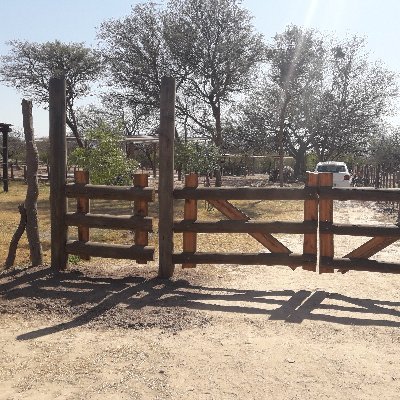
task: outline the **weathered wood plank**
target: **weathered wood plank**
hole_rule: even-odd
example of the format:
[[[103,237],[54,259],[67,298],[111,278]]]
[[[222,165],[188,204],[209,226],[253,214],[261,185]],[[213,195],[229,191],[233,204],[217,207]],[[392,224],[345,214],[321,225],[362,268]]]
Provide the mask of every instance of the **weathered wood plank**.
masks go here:
[[[124,200],[131,201],[141,199],[149,202],[153,202],[155,198],[155,191],[150,188],[145,188],[126,186],[116,186],[94,185],[89,184],[87,185],[75,183],[76,184],[67,184],[65,187],[65,195],[70,198],[79,197],[84,196],[91,199],[120,200]]]
[[[67,158],[66,147],[66,87],[64,78],[51,78],[49,84],[49,124],[50,158],[51,171],[50,180],[50,197],[51,219],[51,268],[57,270],[62,270],[67,267],[68,257],[65,247],[68,235],[68,233],[65,222],[65,215],[67,211],[67,200],[65,196],[64,190],[66,182],[66,162]]]
[[[315,262],[315,258],[310,256],[297,254],[259,253],[221,253],[199,252],[194,253],[175,253],[173,256],[174,263],[216,264],[229,264],[252,265],[285,265],[290,266],[313,265]]]
[[[120,215],[116,216],[107,214],[96,214],[66,213],[66,226],[73,226],[105,229],[128,230],[140,229],[141,231],[152,232],[152,218],[128,215]]]
[[[319,187],[319,194],[321,199],[344,200],[351,200],[374,201],[389,201],[400,202],[400,189],[393,189],[351,188],[339,188]]]
[[[268,233],[284,233],[295,234],[314,233],[316,234],[318,223],[317,221],[295,222],[288,222],[278,221],[270,222],[251,220],[231,220],[209,221],[204,221],[198,222],[182,220],[178,222],[174,222],[174,232],[178,233],[183,232],[212,233],[259,233],[263,234]]]
[[[145,200],[139,199],[134,201],[134,212],[135,216],[144,217],[148,216],[148,202]],[[136,245],[143,246],[148,246],[148,231],[137,228],[135,231],[134,241]],[[148,174],[134,174],[134,187],[144,188],[148,186]],[[143,259],[138,259],[135,261],[139,264],[145,264],[148,262]]]
[[[326,233],[320,232],[319,239],[320,237],[320,257],[324,259],[332,259],[334,256],[334,238],[332,233]],[[319,204],[319,219],[320,223],[327,223],[329,224],[333,222],[333,201],[329,198],[324,199],[320,199]],[[333,181],[333,175],[330,173],[319,173],[319,188],[320,190],[326,187],[332,187]],[[334,272],[334,270],[325,266],[327,264],[320,263],[319,269],[319,273],[330,273]]]
[[[349,259],[333,258],[335,259],[323,260],[322,261],[326,267],[333,268],[346,271],[352,270],[359,271],[371,272],[388,273],[400,273],[400,263],[395,263],[379,262],[374,260],[362,259]]]
[[[83,196],[77,198],[77,213],[85,214],[90,213],[90,198]],[[75,170],[74,175],[75,183],[82,184],[89,184],[89,175],[88,171]],[[90,236],[89,227],[80,225],[82,226],[78,226],[78,240],[81,241],[87,242],[90,240]],[[84,256],[81,258],[88,260],[90,259],[90,256]]]
[[[66,250],[68,254],[83,255],[98,257],[120,259],[128,259],[135,260],[138,258],[144,259],[148,261],[154,260],[154,247],[130,245],[121,245],[92,242],[68,241],[66,245]]]
[[[400,227],[395,225],[391,226],[369,225],[360,225],[338,224],[332,224],[324,222],[320,222],[319,228],[321,232],[332,233],[336,235],[366,236],[374,237],[377,236],[400,237]]]
[[[303,245],[303,254],[313,255],[316,260],[317,254],[317,245],[318,239],[317,235],[318,223],[318,199],[313,199],[309,200],[304,200],[304,222],[313,222],[315,225],[314,229],[310,232],[304,232]],[[318,173],[307,173],[306,187],[317,187],[319,182]],[[303,270],[304,269],[316,272],[316,261],[314,265],[311,269],[309,266],[303,266]]]
[[[316,188],[262,188],[242,187],[238,188],[220,187],[203,187],[199,188],[182,188],[173,190],[173,195],[175,199],[217,200],[298,200],[317,199],[318,196]]]
[[[378,236],[371,239],[356,249],[344,256],[344,258],[357,258],[366,259],[372,256],[385,248],[400,239],[400,236],[390,237],[384,237]]]
[[[209,200],[210,205],[211,204],[219,211],[227,217],[234,220],[244,220],[248,221],[250,218],[243,212],[226,200]],[[257,233],[250,233],[250,235],[264,246],[269,250],[274,253],[280,253],[289,254],[292,252],[278,240],[269,234]]]
[[[185,222],[191,224],[197,220],[197,200],[189,199],[185,199],[184,210],[184,216]],[[197,236],[195,231],[183,231],[183,252],[196,252],[197,244]],[[198,184],[198,175],[193,173],[185,176],[185,187],[197,188]],[[184,263],[181,268],[195,268],[197,265],[190,263]],[[175,233],[176,231],[174,226]]]
[[[175,79],[168,77],[161,78],[160,107],[159,147],[159,169],[160,173],[159,178],[159,188],[158,192],[159,196],[159,270],[158,275],[162,278],[171,278],[174,272],[174,264],[172,260],[173,246],[173,194],[174,172],[174,145],[175,123]]]

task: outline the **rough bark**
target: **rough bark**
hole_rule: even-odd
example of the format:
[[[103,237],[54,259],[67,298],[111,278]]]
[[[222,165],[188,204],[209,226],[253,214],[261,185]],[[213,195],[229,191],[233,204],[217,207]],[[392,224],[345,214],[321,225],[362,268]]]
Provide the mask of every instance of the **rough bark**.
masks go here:
[[[27,219],[26,228],[27,235],[30,251],[30,257],[33,266],[41,265],[43,261],[42,249],[39,234],[37,208],[37,201],[39,192],[38,185],[38,181],[37,177],[39,160],[37,148],[34,139],[34,135],[32,115],[32,102],[24,99],[22,103],[23,124],[26,147],[27,183],[27,192],[24,205],[25,205]]]
[[[17,247],[20,239],[25,230],[27,218],[25,209],[24,204],[20,204],[18,207],[21,216],[19,224],[13,236],[9,246],[9,250],[7,258],[4,267],[6,269],[11,268],[14,264],[16,256]]]

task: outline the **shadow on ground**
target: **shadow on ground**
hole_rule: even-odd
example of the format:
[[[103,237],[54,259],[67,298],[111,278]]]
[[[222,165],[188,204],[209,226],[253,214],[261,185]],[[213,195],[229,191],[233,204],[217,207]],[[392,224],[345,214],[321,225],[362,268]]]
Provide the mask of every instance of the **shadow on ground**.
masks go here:
[[[0,313],[21,313],[30,316],[40,313],[49,313],[69,322],[56,323],[51,326],[18,336],[18,340],[29,340],[84,325],[95,323],[137,329],[152,327],[176,330],[195,325],[199,326],[207,324],[214,313],[236,313],[265,316],[269,321],[276,320],[291,323],[301,323],[306,320],[312,320],[347,325],[400,327],[400,302],[385,301],[350,297],[341,294],[322,291],[292,290],[269,291],[235,289],[202,285],[194,285],[185,280],[163,280],[156,278],[131,277],[115,278],[86,276],[81,271],[67,271],[60,273],[55,273],[47,267],[11,271],[0,275]]]

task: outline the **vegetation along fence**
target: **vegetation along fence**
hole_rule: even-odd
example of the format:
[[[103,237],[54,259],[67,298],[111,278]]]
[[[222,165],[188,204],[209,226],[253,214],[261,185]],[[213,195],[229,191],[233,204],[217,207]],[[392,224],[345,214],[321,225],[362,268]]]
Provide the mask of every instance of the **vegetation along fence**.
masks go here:
[[[400,202],[400,189],[332,188],[332,173],[309,173],[305,188],[278,188],[274,187],[252,188],[222,188],[198,187],[198,177],[193,174],[187,175],[184,188],[174,189],[174,174],[175,94],[175,80],[163,77],[160,96],[160,151],[158,199],[159,205],[159,276],[165,278],[172,277],[176,263],[188,268],[201,264],[287,265],[293,268],[301,267],[307,270],[325,273],[338,269],[342,272],[349,270],[359,270],[396,273],[400,273],[400,263],[389,263],[370,260],[373,255],[400,239],[400,226],[393,225],[389,227],[335,224],[333,216],[333,201],[358,200]],[[51,169],[52,267],[60,270],[66,267],[68,254],[135,259],[141,262],[153,259],[154,249],[148,246],[147,234],[152,228],[152,219],[147,217],[147,203],[154,200],[154,191],[147,187],[147,176],[136,174],[133,187],[114,187],[89,185],[85,173],[77,171],[75,184],[66,184],[65,107],[65,85],[63,80],[52,79],[50,83],[50,140],[52,157]],[[304,219],[299,222],[271,222],[251,220],[247,215],[233,205],[229,200],[304,200]],[[247,233],[264,246],[269,252],[251,253],[202,252],[197,249],[197,233]],[[135,200],[135,216],[91,215],[89,202],[91,198]],[[89,232],[90,227],[121,229],[135,230],[135,245],[127,246],[94,243],[90,241]],[[342,258],[335,257],[334,235],[366,236],[372,238]],[[228,219],[217,221],[198,221],[197,216],[197,200],[207,200]],[[275,233],[303,234],[303,250],[301,254],[295,254],[274,236]],[[174,203],[175,199],[184,199],[184,220],[174,221]],[[183,233],[183,247],[181,252],[174,252],[173,233]],[[66,207],[66,197],[78,198],[76,212],[68,213]],[[79,226],[78,241],[68,241],[68,226]]]

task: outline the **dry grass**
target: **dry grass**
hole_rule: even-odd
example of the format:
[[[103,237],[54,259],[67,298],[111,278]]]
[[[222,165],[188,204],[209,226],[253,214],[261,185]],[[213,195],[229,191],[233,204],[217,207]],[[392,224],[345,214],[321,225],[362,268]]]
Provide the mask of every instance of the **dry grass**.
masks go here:
[[[7,256],[9,244],[13,234],[19,222],[18,204],[23,203],[26,193],[26,186],[22,181],[10,182],[9,193],[0,192],[0,224],[1,228],[0,239],[0,265],[3,265]],[[303,201],[235,201],[234,204],[253,219],[287,221],[301,221],[303,217]],[[262,250],[262,245],[245,234],[198,234],[198,250],[203,251],[233,251],[252,252]],[[39,226],[44,256],[44,263],[50,263],[50,221],[49,198],[49,185],[40,184],[38,206]],[[91,202],[91,213],[104,213],[117,215],[122,214],[132,214],[133,206],[130,202],[97,200]],[[129,231],[118,231],[98,229],[91,229],[91,240],[101,242],[129,244],[133,242],[133,234]],[[201,200],[198,204],[198,220],[217,220],[225,218],[217,210],[207,207],[207,203]],[[29,265],[29,248],[25,233],[20,241],[15,264],[20,266]],[[157,245],[158,205],[156,201],[149,208],[149,215],[154,218],[153,224],[155,232],[150,235],[150,244]],[[183,200],[175,201],[175,220],[183,219]],[[175,234],[175,248],[178,252],[182,247],[182,234]],[[69,236],[72,240],[77,237],[77,228],[70,228]],[[73,210],[75,206],[74,200],[69,200],[69,209]]]

